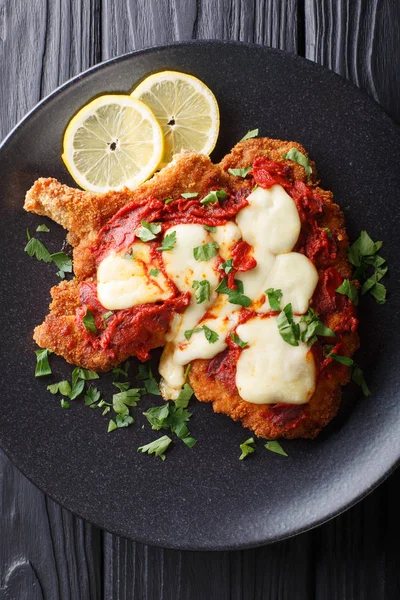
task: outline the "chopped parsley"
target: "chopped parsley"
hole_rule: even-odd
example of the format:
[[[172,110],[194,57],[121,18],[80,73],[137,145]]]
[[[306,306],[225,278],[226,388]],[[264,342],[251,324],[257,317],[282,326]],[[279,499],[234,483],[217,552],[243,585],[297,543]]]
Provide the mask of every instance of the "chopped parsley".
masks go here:
[[[141,241],[146,242],[154,240],[161,231],[161,224],[157,223],[150,223],[145,220],[141,220],[141,227],[137,230],[136,235]]]
[[[185,383],[178,396],[176,400],[175,401],[175,406],[178,408],[186,408],[188,405],[190,400],[193,395],[194,392],[192,388],[189,384]],[[187,378],[187,373],[189,372],[190,364],[189,364],[185,374]]]
[[[234,269],[233,264],[233,259],[231,258],[220,264],[218,268],[223,271],[226,273],[224,274],[228,274]]]
[[[86,312],[84,316],[82,318],[82,322],[84,326],[86,331],[91,331],[89,332],[96,333],[97,331],[97,327],[96,327],[94,315],[92,313],[88,308],[86,308]]]
[[[155,277],[157,277],[159,274],[159,269],[155,268],[152,268],[150,271],[150,276]]]
[[[387,272],[388,268],[385,259],[377,254],[383,245],[383,241],[374,242],[366,231],[361,231],[359,238],[352,244],[348,251],[348,256],[349,260],[356,268],[353,276],[362,284],[361,291],[361,296],[369,292],[380,305],[386,303],[386,287],[379,282]],[[370,276],[371,270],[373,271]]]
[[[160,457],[164,461],[166,457],[165,453],[172,441],[172,440],[169,436],[165,435],[161,437],[146,445],[140,447],[137,449],[143,453],[154,454]]]
[[[24,249],[24,250],[30,257],[34,256],[37,260],[49,263],[52,261],[50,253],[44,245],[38,239],[34,238],[30,238],[27,244]]]
[[[215,226],[213,226],[203,225],[204,229],[212,233],[216,233],[217,229]]]
[[[36,360],[35,377],[40,377],[52,374],[52,371],[50,366],[48,357],[53,351],[45,348],[41,349],[35,351],[36,356]]]
[[[192,287],[195,291],[195,295],[197,304],[200,304],[209,301],[211,293],[211,289],[210,282],[207,280],[196,281],[196,280],[192,282]]]
[[[272,310],[275,311],[279,311],[281,310],[280,305],[280,301],[283,295],[281,289],[276,289],[270,288],[265,291],[266,295],[267,293],[269,303]]]
[[[236,333],[232,333],[230,337],[239,347],[243,349],[244,348],[247,346],[248,342],[244,342]]]
[[[310,165],[308,157],[306,156],[296,148],[291,148],[287,153],[283,155],[283,158],[294,161],[300,165],[304,168],[308,176],[310,176],[312,172],[312,169]]]
[[[237,304],[242,306],[247,307],[251,305],[251,299],[243,293],[244,291],[243,282],[239,280],[234,279],[236,286],[236,290],[231,290],[228,286],[227,278],[224,278],[217,287],[215,291],[220,294],[228,294],[228,301],[233,304]]]
[[[58,252],[50,255],[51,260],[55,263],[59,270],[56,274],[62,279],[64,279],[66,273],[72,273],[72,259],[63,252]]]
[[[47,386],[47,390],[54,395],[58,393],[59,393],[64,396],[70,397],[71,391],[71,386],[68,380],[64,380]]]
[[[254,437],[251,437],[241,444],[240,445],[241,454],[239,458],[239,460],[243,460],[250,454],[255,452],[255,446],[254,448],[255,441]]]
[[[61,407],[65,409],[70,408],[70,403],[62,398],[60,402],[61,406]]]
[[[311,347],[317,340],[317,336],[331,337],[335,337],[335,333],[328,327],[320,321],[318,316],[313,309],[309,308],[308,312],[300,318],[300,322],[306,324],[306,328],[302,331],[301,336],[301,340],[306,343]]]
[[[283,449],[281,445],[275,440],[270,440],[272,441],[268,441],[265,445],[265,448],[270,451],[281,455],[287,457],[288,455]]]
[[[226,199],[227,195],[226,191],[222,189],[218,191],[217,190],[213,190],[204,197],[200,202],[200,204],[205,205],[214,204],[218,202],[220,200]]]
[[[336,290],[336,292],[337,292],[348,297],[354,304],[356,307],[358,304],[358,292],[354,285],[348,280],[350,279],[344,279],[342,283]]]
[[[166,205],[167,205],[172,202],[173,202],[174,199],[173,198],[169,198],[165,200],[164,203]]]
[[[259,129],[257,128],[253,130],[250,130],[238,141],[241,142],[251,138],[257,137],[259,134]]]
[[[362,369],[357,365],[355,365],[353,369],[352,375],[352,379],[356,384],[360,386],[365,396],[369,396],[372,394],[371,393],[365,381]]]
[[[330,228],[326,227],[322,227],[321,229],[327,232],[327,235],[329,239],[332,239],[332,232]]]
[[[158,247],[157,248],[158,251],[171,251],[175,245],[176,243],[176,230],[171,233],[166,235],[163,240],[162,245]]]
[[[41,224],[36,228],[36,232],[50,232],[50,230],[45,224]]]
[[[138,368],[138,373],[136,378],[143,381],[145,388],[146,393],[156,395],[160,395],[159,387],[157,382],[153,375],[151,368],[148,365],[140,364]]]
[[[189,341],[193,334],[202,331],[204,332],[205,337],[209,343],[215,343],[219,338],[219,337],[218,333],[212,330],[208,327],[208,326],[204,325],[203,326],[195,328],[190,330],[186,330],[184,333],[185,338]]]
[[[191,363],[189,363],[186,368],[184,374],[184,382],[186,383],[188,376],[189,373],[191,368]]]
[[[135,407],[140,399],[140,388],[132,388],[127,390],[114,394],[112,398],[112,404],[114,412],[121,415],[129,415],[129,407]]]
[[[284,341],[293,346],[298,346],[300,337],[300,329],[299,324],[294,322],[293,317],[292,306],[289,302],[284,308],[279,315],[277,319],[277,323],[279,332]]]
[[[245,178],[252,168],[252,166],[248,166],[250,167],[242,168],[229,168],[227,172],[234,176]]]
[[[107,431],[108,433],[113,431],[113,430],[117,429],[117,426],[114,420],[110,419]]]
[[[112,371],[114,379],[118,379],[121,374],[124,377],[128,377],[128,373],[130,365],[130,361],[126,361],[122,367],[122,364],[121,364],[113,369]]]
[[[217,255],[217,251],[220,245],[216,242],[210,242],[212,243],[207,243],[197,247],[193,248],[193,255],[196,261],[207,261]]]
[[[103,324],[106,329],[107,325],[107,320],[115,313],[112,311],[108,311],[101,316],[103,323]]]
[[[99,402],[100,398],[100,391],[95,387],[89,387],[86,391],[85,395],[84,396],[84,404],[88,406],[91,406]]]
[[[200,194],[197,192],[185,192],[187,193],[182,193],[181,196],[186,199],[197,197]]]

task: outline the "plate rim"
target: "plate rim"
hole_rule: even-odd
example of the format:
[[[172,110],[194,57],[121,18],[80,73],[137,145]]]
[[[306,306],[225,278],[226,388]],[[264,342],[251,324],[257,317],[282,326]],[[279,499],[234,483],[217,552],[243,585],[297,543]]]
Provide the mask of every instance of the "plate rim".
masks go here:
[[[254,43],[231,40],[190,40],[150,46],[137,50],[131,51],[98,63],[79,73],[58,86],[30,109],[7,134],[0,144],[0,155],[6,150],[9,142],[24,124],[30,120],[40,109],[65,90],[89,75],[110,65],[128,60],[139,55],[151,54],[156,51],[181,47],[208,46],[223,46],[242,47],[261,50],[270,53],[280,55],[295,61],[305,61],[313,65],[313,67],[330,76],[337,79],[344,85],[354,90],[377,109],[386,120],[400,133],[399,125],[374,98],[347,79],[322,65],[302,56],[276,48]],[[0,439],[0,447],[15,468],[46,496],[72,514],[105,531],[133,541],[150,545],[156,545],[162,548],[195,551],[222,551],[254,548],[285,540],[313,529],[339,516],[365,498],[390,476],[400,464],[400,454],[391,461],[388,467],[375,482],[360,492],[349,502],[339,508],[332,509],[324,516],[316,520],[311,517],[304,526],[294,529],[290,526],[289,533],[285,532],[259,541],[243,543],[237,542],[222,545],[201,543],[201,545],[190,544],[158,543],[145,536],[130,537],[117,527],[110,529],[96,520],[82,515],[79,511],[67,507],[39,485],[20,467],[11,450],[6,450],[2,447]]]

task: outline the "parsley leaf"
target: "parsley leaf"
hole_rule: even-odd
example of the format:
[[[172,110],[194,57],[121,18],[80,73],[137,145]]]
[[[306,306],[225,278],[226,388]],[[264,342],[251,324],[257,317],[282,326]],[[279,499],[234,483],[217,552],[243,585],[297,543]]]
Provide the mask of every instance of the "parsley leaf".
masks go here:
[[[156,395],[161,395],[158,384],[156,380],[153,375],[152,371],[149,365],[139,364],[138,370],[137,379],[144,381],[144,385],[145,387],[146,393]]]
[[[175,404],[177,408],[186,408],[188,405],[190,400],[193,395],[194,392],[191,386],[187,383],[185,383],[178,396],[175,401]],[[190,364],[187,366],[190,367]]]
[[[169,415],[169,405],[167,402],[166,404],[149,408],[148,410],[142,414],[145,416],[152,427],[153,430],[159,430],[165,427],[165,421]]]
[[[45,262],[50,263],[52,259],[50,254],[46,247],[38,239],[34,238],[30,238],[27,244],[24,249],[24,250],[30,257],[34,256],[37,260]]]
[[[113,395],[112,400],[113,410],[118,414],[125,415],[129,415],[129,407],[136,406],[140,398],[140,390],[137,388],[132,388]]]
[[[66,409],[70,408],[70,403],[62,398],[60,403],[62,408]]]
[[[219,339],[219,335],[214,331],[207,326],[208,325],[203,325],[203,329],[206,340],[210,342],[208,343],[214,343]]]
[[[127,427],[134,422],[133,416],[129,415],[125,415],[117,414],[115,421],[118,428],[123,428]]]
[[[146,220],[142,220],[141,223],[142,226],[137,230],[136,235],[141,241],[146,242],[150,241],[156,238],[159,233],[160,233],[161,229],[161,224],[157,223],[150,223]]]
[[[171,437],[165,435],[146,445],[140,447],[137,449],[143,453],[154,454],[160,457],[163,461],[166,458],[165,453],[172,441]]]
[[[87,381],[97,379],[99,379],[99,374],[94,371],[80,367],[77,367],[73,370],[72,375],[72,381],[73,383],[80,379]]]
[[[354,285],[348,280],[350,279],[344,279],[341,285],[337,288],[336,287],[336,292],[337,292],[348,297],[354,304],[356,307],[358,304],[358,292]]]
[[[107,432],[109,433],[110,432],[118,428],[114,420],[110,419]]]
[[[332,232],[330,228],[326,227],[321,227],[322,230],[326,231],[329,239],[332,239]]]
[[[207,261],[217,255],[217,249],[219,248],[219,244],[216,242],[210,242],[212,243],[207,243],[201,246],[193,248],[193,255],[196,261]]]
[[[228,274],[233,270],[233,259],[229,259],[224,262],[220,264],[218,268]]]
[[[277,319],[277,323],[280,334],[284,341],[293,346],[299,346],[298,340],[300,339],[300,329],[299,324],[295,323],[293,319],[292,305],[289,302],[284,308],[279,315]]]
[[[348,257],[350,261],[354,266],[359,267],[361,266],[364,257],[369,257],[375,255],[381,248],[384,243],[382,241],[374,242],[365,230],[362,230],[359,237],[350,247],[348,253]]]
[[[186,368],[184,374],[184,382],[186,383],[188,376],[189,373],[191,368],[191,363],[189,363]]]
[[[158,251],[168,251],[172,250],[176,243],[176,230],[171,233],[166,235],[163,240],[162,245],[158,247],[157,248]]]
[[[309,163],[308,157],[306,156],[296,148],[291,148],[287,153],[283,155],[283,158],[294,161],[300,165],[304,168],[308,176],[310,176],[312,172],[312,169]]]
[[[49,355],[53,353],[51,350],[45,348],[41,349],[35,351],[36,356],[36,360],[35,377],[40,377],[52,374],[52,371],[48,359]]]
[[[206,338],[209,343],[214,343],[219,339],[219,335],[214,331],[205,325],[190,330],[186,330],[184,333],[185,338],[189,341],[194,332],[195,333],[199,332],[203,330],[204,334]]]
[[[72,259],[63,252],[59,252],[50,255],[51,260],[55,263],[59,270],[58,274],[62,280],[66,273],[72,273]]]
[[[128,371],[130,366],[130,362],[128,361],[127,360],[122,368],[121,364],[117,367],[113,368],[112,372],[115,379],[118,379],[121,374],[124,377],[128,377]]]
[[[311,347],[317,340],[317,335],[327,337],[335,337],[335,333],[328,327],[320,321],[318,316],[313,309],[309,308],[308,312],[300,318],[300,322],[306,324],[306,329],[302,331],[301,336],[301,340],[307,343]]]
[[[362,369],[357,365],[355,365],[353,369],[352,375],[352,379],[356,384],[360,386],[365,396],[369,396],[372,394],[371,393],[365,381]]]
[[[266,295],[267,293],[269,303],[272,310],[275,311],[279,311],[281,310],[280,305],[280,301],[283,295],[281,289],[276,289],[270,288],[265,291]]]
[[[72,400],[76,399],[83,391],[84,389],[85,381],[82,379],[80,379],[75,382],[73,382],[72,388],[69,397]]]
[[[108,311],[101,316],[103,323],[103,324],[106,329],[107,325],[107,320],[115,313],[112,311]]]
[[[159,274],[159,269],[155,268],[152,268],[150,271],[150,276],[155,277],[157,277]]]
[[[50,230],[45,224],[41,224],[36,228],[36,232],[50,232]]]
[[[98,402],[100,399],[100,391],[95,387],[89,387],[86,391],[84,398],[84,404],[89,406],[94,404]]]
[[[166,205],[167,205],[172,202],[173,202],[174,199],[173,198],[169,198],[165,200],[164,203]]]
[[[228,301],[233,304],[237,304],[246,307],[250,306],[252,302],[250,298],[243,293],[244,289],[242,280],[234,280],[237,287],[237,289],[233,290],[228,287],[228,282],[227,278],[224,278],[217,287],[215,291],[220,294],[228,294]]]
[[[197,192],[188,192],[186,193],[182,193],[181,196],[186,199],[197,197],[200,194]]]
[[[206,195],[200,202],[200,204],[205,205],[214,204],[218,202],[220,200],[226,199],[227,195],[226,191],[222,189],[218,191],[217,190],[213,190]]]
[[[245,348],[248,344],[248,342],[246,342],[242,341],[240,337],[235,333],[232,333],[230,337],[240,348]]]
[[[253,437],[251,437],[241,444],[240,445],[241,454],[239,458],[239,460],[243,460],[250,454],[255,452],[255,448],[254,447],[255,441]]]
[[[231,175],[240,177],[245,178],[252,168],[252,166],[250,166],[246,168],[232,168],[228,169],[228,173],[232,174]]]
[[[47,386],[47,390],[54,395],[58,393],[65,396],[69,397],[71,392],[71,387],[69,381],[65,380]]]
[[[238,141],[241,142],[251,138],[257,137],[259,134],[259,129],[257,128],[253,130],[250,130]]]
[[[202,280],[200,281],[193,281],[192,287],[195,291],[195,295],[197,304],[200,304],[206,302],[210,299],[211,292],[211,288],[210,284],[208,280]]]
[[[92,313],[88,308],[86,308],[86,312],[82,319],[82,322],[84,326],[86,331],[91,331],[89,332],[96,333],[97,331],[97,327],[96,327],[94,315]]]
[[[275,440],[271,440],[273,441],[269,441],[265,444],[265,448],[270,451],[287,457],[288,455],[283,449],[281,445]]]
[[[377,254],[382,246],[382,241],[374,242],[366,231],[362,231],[359,237],[348,250],[348,257],[350,262],[356,267],[354,277],[362,283],[361,292],[362,295],[369,292],[380,305],[386,302],[386,289],[384,285],[379,283],[383,276],[387,273],[388,267],[384,266],[385,259]],[[374,273],[368,277],[367,272],[370,267],[374,268]]]
[[[216,233],[217,229],[215,226],[213,226],[203,225],[204,229],[212,233]]]
[[[336,361],[346,366],[352,366],[354,363],[353,359],[349,357],[336,354],[332,352],[327,355],[332,358]]]

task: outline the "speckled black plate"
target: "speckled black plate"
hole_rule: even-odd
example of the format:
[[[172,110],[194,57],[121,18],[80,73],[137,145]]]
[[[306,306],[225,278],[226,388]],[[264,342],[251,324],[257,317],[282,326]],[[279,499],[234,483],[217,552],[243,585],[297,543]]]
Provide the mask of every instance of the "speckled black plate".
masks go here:
[[[47,98],[13,131],[0,150],[0,231],[2,332],[1,375],[0,444],[17,467],[42,490],[76,514],[108,530],[138,540],[162,546],[189,549],[241,548],[278,540],[308,529],[334,516],[364,497],[395,467],[400,456],[399,340],[399,244],[400,132],[379,106],[340,77],[303,59],[274,50],[231,43],[188,43],[141,51],[105,63],[72,80]],[[221,109],[221,133],[213,157],[218,161],[248,129],[259,127],[261,135],[302,142],[318,165],[322,186],[333,191],[346,216],[349,234],[353,237],[366,228],[373,238],[385,240],[382,254],[389,260],[390,272],[386,279],[389,295],[387,305],[377,306],[372,298],[364,298],[360,309],[362,347],[357,356],[374,395],[365,399],[355,385],[348,385],[340,415],[315,441],[295,441],[283,443],[288,459],[266,451],[260,441],[256,454],[239,463],[239,445],[250,433],[226,417],[214,414],[210,405],[195,403],[190,427],[199,444],[191,450],[176,442],[164,463],[156,457],[137,453],[137,447],[159,436],[152,431],[138,409],[134,409],[137,420],[133,427],[107,434],[107,419],[76,400],[70,410],[61,410],[58,399],[46,391],[47,380],[33,378],[35,360],[32,330],[47,313],[50,287],[58,282],[55,266],[37,262],[23,253],[26,227],[33,231],[45,220],[52,233],[39,235],[52,251],[60,250],[65,235],[62,229],[49,221],[22,211],[24,194],[38,176],[52,176],[73,185],[60,157],[64,129],[72,114],[94,96],[106,92],[127,92],[147,74],[164,69],[182,70],[200,77],[215,93]],[[51,357],[55,377],[62,378],[72,370],[60,358]],[[106,379],[101,388],[111,395],[110,381]],[[144,398],[143,408],[155,402]]]

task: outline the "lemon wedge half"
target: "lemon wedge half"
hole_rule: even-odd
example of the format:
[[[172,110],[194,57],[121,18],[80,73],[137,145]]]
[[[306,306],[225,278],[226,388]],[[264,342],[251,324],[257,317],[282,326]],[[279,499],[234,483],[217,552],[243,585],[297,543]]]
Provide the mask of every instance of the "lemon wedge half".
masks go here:
[[[149,76],[132,91],[132,97],[141,100],[151,109],[162,128],[165,138],[165,146],[162,166],[171,161],[173,155],[183,150],[189,150],[209,155],[213,149],[218,138],[220,118],[218,105],[215,96],[203,82],[195,77],[184,73],[172,71],[163,71]]]
[[[69,123],[64,133],[62,159],[73,178],[83,189],[95,192],[105,192],[111,190],[119,190],[125,187],[134,188],[150,177],[158,167],[164,152],[164,142],[163,133],[155,117],[149,107],[139,100],[128,95],[102,95],[88,103],[76,113]]]

